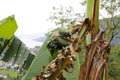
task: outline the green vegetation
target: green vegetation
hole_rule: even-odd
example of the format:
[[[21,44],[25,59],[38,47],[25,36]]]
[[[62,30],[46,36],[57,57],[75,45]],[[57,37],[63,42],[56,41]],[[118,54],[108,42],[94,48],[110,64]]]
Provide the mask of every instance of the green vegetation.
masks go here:
[[[108,70],[109,77],[109,80],[119,80],[120,78],[120,46],[112,46],[111,52],[109,57],[108,68],[109,72]]]
[[[7,74],[9,77],[14,79],[17,78],[17,77],[19,73],[17,71],[6,69],[0,69],[0,74]]]

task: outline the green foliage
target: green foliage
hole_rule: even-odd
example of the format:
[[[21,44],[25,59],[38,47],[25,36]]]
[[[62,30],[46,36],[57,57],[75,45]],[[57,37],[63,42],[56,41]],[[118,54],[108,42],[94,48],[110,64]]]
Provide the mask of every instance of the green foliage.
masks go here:
[[[53,11],[49,14],[51,14],[49,18],[47,19],[54,22],[56,26],[61,27],[67,27],[71,24],[72,25],[74,25],[75,22],[81,20],[83,18],[79,13],[75,13],[72,7],[71,6],[67,7],[63,7],[62,6],[58,7],[53,7]]]
[[[120,8],[120,1],[118,0],[106,0],[108,1],[104,0],[101,0],[101,8],[106,10],[107,14],[111,16],[112,14],[113,16],[117,14],[115,13],[118,13]]]
[[[18,27],[16,22],[14,16],[10,16],[0,22],[0,37],[7,39],[10,39],[14,34]]]
[[[118,34],[120,31],[120,23],[119,19],[120,21],[120,16],[114,16],[113,18],[113,16],[110,18],[104,18],[102,22],[101,20],[101,28],[105,29],[106,30],[106,34],[105,35],[108,40],[113,41],[114,39],[118,39],[120,36]],[[104,22],[103,23],[103,21],[104,21]]]
[[[114,46],[113,48],[112,46],[111,52],[109,58],[108,67],[109,67],[108,71],[109,70],[108,72],[109,76],[109,80],[119,80],[120,78],[120,46]]]
[[[103,17],[104,19],[103,19],[105,23],[101,24],[102,28],[104,28],[106,31],[107,32],[106,37],[107,38],[111,41],[116,38],[118,38],[117,35],[119,33],[120,29],[120,16],[119,15],[115,15],[119,13],[120,7],[120,1],[118,0],[101,0],[101,9],[105,10],[108,16],[109,17],[111,18],[109,19],[110,18],[104,18],[105,16],[104,14],[102,15]]]
[[[5,69],[0,69],[0,74],[5,74],[9,75],[9,77],[13,78],[17,78],[17,77],[19,73],[16,71]]]

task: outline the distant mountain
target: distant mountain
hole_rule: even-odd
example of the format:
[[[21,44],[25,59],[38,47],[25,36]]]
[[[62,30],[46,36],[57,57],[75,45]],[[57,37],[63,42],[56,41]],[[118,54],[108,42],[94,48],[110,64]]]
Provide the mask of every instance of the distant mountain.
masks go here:
[[[15,34],[17,37],[25,43],[27,47],[32,48],[34,48],[36,46],[41,46],[43,43],[44,38],[43,37],[45,37],[45,33],[37,33],[33,34]],[[38,41],[39,38],[41,39],[39,40]],[[42,40],[41,38],[42,37]]]
[[[33,41],[40,42],[44,42],[46,38],[46,36],[44,36],[34,39],[33,40]],[[110,43],[117,45],[120,45],[120,38],[117,38],[115,39]],[[120,36],[120,32],[118,35]]]
[[[120,39],[115,39],[111,42],[115,45],[120,45]]]
[[[114,39],[111,43],[113,43],[115,45],[120,45],[120,38],[118,38]],[[117,36],[120,36],[120,34],[119,32]]]
[[[24,39],[30,39],[31,40],[36,39],[40,37],[45,36],[45,33],[36,33],[32,34],[14,34],[21,39],[21,38]]]
[[[32,40],[39,42],[44,42],[46,38],[46,36],[42,36],[40,37]]]

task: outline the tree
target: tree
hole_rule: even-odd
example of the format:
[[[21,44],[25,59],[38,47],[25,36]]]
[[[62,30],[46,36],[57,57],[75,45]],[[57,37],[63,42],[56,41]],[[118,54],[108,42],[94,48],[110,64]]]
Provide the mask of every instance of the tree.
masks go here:
[[[104,22],[105,23],[101,24],[101,26],[103,25],[107,25],[103,28],[107,31],[106,37],[107,36],[108,39],[110,39],[110,42],[116,38],[118,38],[119,35],[118,34],[120,30],[120,20],[119,22],[120,18],[120,14],[118,14],[120,9],[120,1],[118,0],[101,0],[101,9],[104,10],[105,10],[105,13],[106,11],[108,17],[111,17],[109,18],[103,18],[105,17],[103,13],[102,15]]]
[[[61,7],[53,7],[53,11],[49,13],[51,14],[49,18],[47,19],[54,22],[52,23],[55,23],[56,27],[68,27],[71,23],[72,25],[73,26],[76,21],[79,21],[83,19],[83,15],[82,17],[80,13],[75,13],[73,8],[71,6],[65,7],[59,6]]]
[[[109,67],[109,71],[108,72],[109,76],[109,80],[119,80],[120,78],[120,61],[119,63],[120,57],[119,59],[120,55],[120,52],[119,54],[120,48],[120,46],[115,46],[111,48],[111,53],[109,57],[109,61],[108,59],[109,63],[108,65]]]

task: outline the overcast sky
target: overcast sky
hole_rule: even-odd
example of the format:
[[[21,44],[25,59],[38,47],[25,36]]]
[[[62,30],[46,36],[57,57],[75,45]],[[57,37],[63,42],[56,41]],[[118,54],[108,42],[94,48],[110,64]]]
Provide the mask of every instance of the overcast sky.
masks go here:
[[[73,6],[74,9],[81,11],[80,8],[80,4],[79,6],[81,0],[1,0],[0,3],[0,20],[7,17],[8,16],[14,14],[18,25],[18,31],[17,29],[16,34],[32,34],[37,33],[46,32],[51,28],[53,27],[51,23],[49,21],[49,24],[46,20],[49,16],[49,12],[53,11],[52,10],[52,7],[55,6],[61,6],[59,5],[66,6]]]

